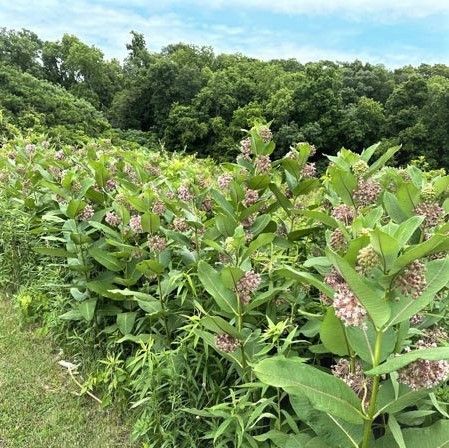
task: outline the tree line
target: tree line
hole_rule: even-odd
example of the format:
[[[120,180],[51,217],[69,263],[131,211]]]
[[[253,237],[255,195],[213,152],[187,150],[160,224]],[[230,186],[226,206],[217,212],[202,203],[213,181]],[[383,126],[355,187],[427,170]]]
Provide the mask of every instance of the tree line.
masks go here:
[[[303,64],[294,59],[262,61],[239,54],[215,54],[211,48],[184,44],[169,45],[158,52],[150,50],[142,34],[132,32],[124,61],[106,58],[100,49],[87,45],[75,36],[65,35],[58,41],[44,41],[31,31],[1,29],[0,34],[0,87],[7,95],[13,83],[10,70],[19,70],[43,81],[58,85],[74,96],[87,102],[104,115],[113,127],[126,130],[127,134],[142,141],[162,141],[169,150],[184,150],[219,159],[229,159],[235,156],[243,128],[249,128],[256,122],[270,122],[277,146],[276,157],[286,153],[292,141],[308,141],[316,146],[318,153],[332,153],[342,147],[358,151],[382,139],[386,145],[404,145],[397,163],[403,163],[421,156],[431,165],[449,164],[445,156],[449,148],[449,67],[444,64],[408,66],[392,70],[383,66],[366,63],[322,61]],[[22,95],[21,101],[32,101],[18,89],[14,95]],[[10,111],[12,106],[0,98],[0,105]],[[95,130],[104,126],[95,115]],[[46,118],[48,126],[52,127],[51,116]]]

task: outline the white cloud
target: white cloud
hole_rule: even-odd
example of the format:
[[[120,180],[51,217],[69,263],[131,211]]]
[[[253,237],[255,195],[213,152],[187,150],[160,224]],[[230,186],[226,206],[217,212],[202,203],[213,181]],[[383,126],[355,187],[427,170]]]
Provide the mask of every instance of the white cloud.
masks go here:
[[[217,21],[209,22],[196,19],[194,14],[190,16],[181,16],[170,11],[168,4],[172,5],[181,0],[169,0],[148,7],[148,2],[143,0],[128,0],[126,4],[118,0],[79,0],[75,2],[52,0],[17,0],[11,1],[0,0],[0,26],[18,29],[23,27],[33,30],[42,38],[52,40],[61,38],[64,33],[76,34],[81,39],[102,49],[108,57],[123,58],[126,54],[125,44],[130,40],[129,31],[134,30],[144,33],[148,44],[153,51],[172,43],[184,42],[200,45],[212,46],[216,52],[238,52],[261,59],[296,58],[301,62],[314,61],[322,59],[345,61],[359,59],[376,63],[382,62],[389,66],[426,62],[448,62],[449,54],[441,55],[439,61],[425,53],[423,49],[405,47],[390,49],[364,48],[357,50],[360,46],[347,44],[357,39],[357,31],[351,28],[343,30],[337,28],[326,30],[326,43],[317,44],[313,37],[296,30],[294,36],[284,29],[262,29],[249,18],[246,25],[227,25]],[[375,5],[379,8],[405,8],[418,3],[412,0],[385,1],[363,0],[305,0],[301,1],[285,0],[222,0],[207,2],[203,0],[184,0],[194,8],[201,6],[225,7],[258,8],[295,13],[308,11],[309,14],[330,13],[342,7],[348,14],[357,4],[366,15]],[[449,3],[427,0],[425,10],[449,10]]]
[[[242,10],[251,10],[258,9],[278,13],[316,15],[328,15],[337,14],[355,18],[366,17],[375,18],[384,20],[427,17],[432,15],[449,14],[449,1],[445,0],[167,0],[172,3],[193,3],[205,8],[238,8]]]

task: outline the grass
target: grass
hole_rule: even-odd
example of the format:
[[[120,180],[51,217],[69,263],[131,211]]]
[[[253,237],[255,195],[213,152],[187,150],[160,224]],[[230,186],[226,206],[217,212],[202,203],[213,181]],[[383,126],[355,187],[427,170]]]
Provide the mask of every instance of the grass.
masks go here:
[[[17,314],[9,302],[0,298],[0,448],[94,448],[131,447],[126,429],[117,416],[104,410],[95,402],[87,398],[76,396],[77,388],[66,372],[56,363],[59,359],[54,346],[47,339],[31,329],[22,328]]]

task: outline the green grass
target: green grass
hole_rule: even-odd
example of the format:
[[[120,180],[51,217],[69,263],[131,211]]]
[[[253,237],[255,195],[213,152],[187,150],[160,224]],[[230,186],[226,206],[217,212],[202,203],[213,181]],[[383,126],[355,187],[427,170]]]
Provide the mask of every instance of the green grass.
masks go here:
[[[59,359],[55,348],[47,339],[31,329],[22,329],[17,314],[10,303],[0,298],[0,448],[94,448],[131,447],[126,429],[117,416],[104,410],[94,400],[74,395],[79,390],[68,375],[57,363]]]

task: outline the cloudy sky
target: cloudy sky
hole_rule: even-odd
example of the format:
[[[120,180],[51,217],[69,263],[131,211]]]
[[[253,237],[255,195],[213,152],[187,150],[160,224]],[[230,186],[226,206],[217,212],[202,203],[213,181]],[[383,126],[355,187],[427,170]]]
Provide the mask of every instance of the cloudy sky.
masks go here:
[[[125,0],[0,0],[0,26],[17,29],[24,28],[31,29],[44,39],[58,39],[65,33],[75,34],[85,41],[102,49],[107,57],[123,58],[126,53],[125,44],[129,39],[129,30],[135,30],[144,33],[150,49],[156,51],[170,43],[183,42],[211,46],[218,52],[239,52],[262,59],[279,58],[296,58],[302,62],[324,59],[344,61],[358,59],[394,67],[406,64],[433,63],[449,63],[449,0]]]

